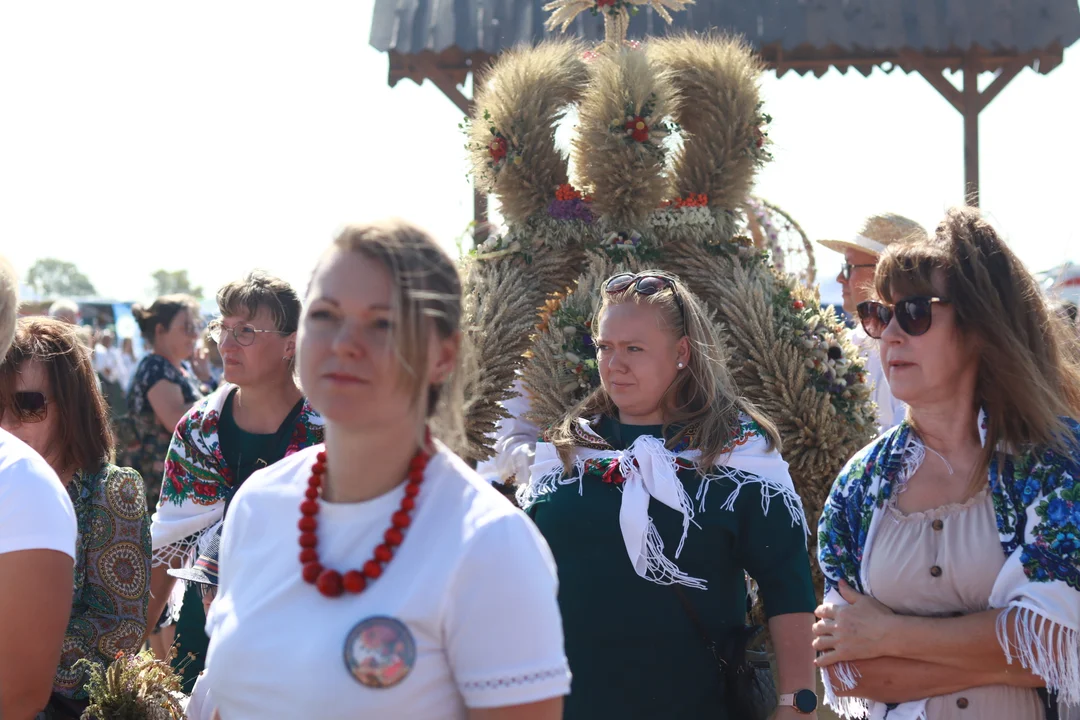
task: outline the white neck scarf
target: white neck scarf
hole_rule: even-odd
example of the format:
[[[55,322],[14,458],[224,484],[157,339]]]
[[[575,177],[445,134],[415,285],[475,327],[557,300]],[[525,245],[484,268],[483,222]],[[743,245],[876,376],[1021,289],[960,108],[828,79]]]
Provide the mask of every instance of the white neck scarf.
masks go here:
[[[743,417],[739,435],[711,471],[702,477],[696,495],[696,507],[678,477],[680,463],[694,465],[701,454],[696,451],[671,452],[660,438],[641,435],[626,450],[576,448],[572,472],[566,472],[555,445],[538,442],[528,484],[519,491],[518,500],[526,509],[544,495],[556,491],[560,486],[577,483],[582,494],[587,464],[602,462],[616,462],[623,479],[619,523],[628,556],[638,576],[660,585],[677,584],[700,589],[706,589],[705,580],[687,575],[664,552],[664,544],[648,512],[650,502],[653,498],[683,515],[683,530],[673,558],[679,558],[696,512],[704,512],[708,488],[713,481],[725,479],[735,483],[735,488],[724,501],[721,510],[734,511],[735,500],[744,484],[761,484],[762,512],[767,514],[772,497],[780,497],[791,515],[792,523],[807,527],[801,500],[795,490],[786,463],[748,419]],[[579,420],[579,429],[602,442],[585,420]]]

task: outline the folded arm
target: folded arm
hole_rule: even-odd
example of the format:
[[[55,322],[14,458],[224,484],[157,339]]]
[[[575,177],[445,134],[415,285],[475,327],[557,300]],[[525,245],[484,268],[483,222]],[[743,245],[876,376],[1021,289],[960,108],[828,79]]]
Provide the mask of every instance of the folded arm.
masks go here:
[[[1034,688],[1042,686],[1042,680],[1025,671],[1008,673],[988,671],[984,669],[956,667],[912,659],[891,657],[882,657],[851,663],[858,676],[857,686],[850,689],[835,687],[837,696],[866,698],[880,703],[899,703],[958,692],[972,688],[993,685],[1009,685]]]

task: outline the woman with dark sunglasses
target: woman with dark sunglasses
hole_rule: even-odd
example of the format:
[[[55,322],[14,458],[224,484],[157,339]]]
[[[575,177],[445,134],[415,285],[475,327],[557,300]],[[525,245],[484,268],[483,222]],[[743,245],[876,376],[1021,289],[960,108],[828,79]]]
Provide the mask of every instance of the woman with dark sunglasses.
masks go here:
[[[876,269],[875,288],[879,299],[858,306],[863,329],[879,342],[892,393],[909,405],[907,419],[857,454],[838,477],[822,514],[819,529],[819,561],[826,578],[826,603],[818,607],[815,644],[835,706],[848,716],[882,717],[889,703],[889,718],[1042,720],[1058,696],[1064,704],[1080,704],[1080,428],[1080,366],[1065,328],[1050,313],[1035,280],[976,209],[952,209],[930,240],[887,248]]]
[[[135,653],[142,646],[149,589],[150,555],[150,525],[142,480],[133,469],[113,466],[114,444],[108,421],[108,408],[97,386],[91,358],[72,326],[56,319],[24,318],[18,324],[14,342],[0,367],[0,397],[3,428],[37,451],[61,479],[73,504],[78,525],[74,570],[74,599],[46,718],[78,718],[87,705],[86,667],[74,667],[80,658],[108,666],[118,652]]]
[[[731,647],[744,631],[747,609],[746,572],[757,579],[776,650],[780,704],[776,718],[815,717],[816,701],[810,627],[815,599],[806,552],[806,528],[802,505],[778,451],[779,438],[771,423],[739,396],[724,361],[719,337],[701,304],[675,277],[661,272],[622,273],[607,279],[593,328],[601,384],[536,446],[532,475],[518,497],[550,545],[559,570],[561,610],[574,689],[565,704],[566,719],[748,718],[757,716],[737,702],[735,677],[722,675],[709,644]]]

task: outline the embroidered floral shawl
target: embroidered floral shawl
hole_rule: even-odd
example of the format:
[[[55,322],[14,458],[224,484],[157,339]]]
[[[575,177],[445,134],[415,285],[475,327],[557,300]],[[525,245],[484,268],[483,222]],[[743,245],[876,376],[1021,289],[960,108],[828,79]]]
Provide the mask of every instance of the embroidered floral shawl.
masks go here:
[[[990,487],[1002,549],[1007,559],[991,591],[990,607],[1014,609],[999,616],[998,639],[1010,663],[1013,659],[1045,680],[1065,704],[1080,703],[1080,452],[1067,456],[1049,451],[1001,456],[990,465]],[[841,578],[863,594],[874,595],[869,583],[867,562],[879,522],[890,498],[920,466],[926,449],[907,421],[887,432],[853,457],[838,476],[827,500],[819,524],[819,563],[826,580],[826,602],[845,604],[836,588]],[[832,685],[833,679],[847,689],[857,687],[857,671],[847,663],[838,663],[833,670],[825,673],[826,701],[845,717],[885,717],[886,705],[857,698],[836,698]],[[925,701],[904,703],[888,711],[889,720],[914,720],[925,716]],[[1080,423],[1066,420],[1076,440],[1080,444]],[[1011,628],[1020,643],[1008,642]],[[985,443],[984,418],[980,417],[980,431]]]
[[[576,440],[574,471],[567,473],[555,446],[544,441],[537,444],[529,482],[518,493],[519,504],[526,509],[546,494],[555,492],[559,486],[577,483],[583,492],[582,479],[588,475],[597,475],[605,482],[618,484],[622,489],[620,524],[628,555],[638,575],[657,584],[679,584],[705,590],[705,580],[686,575],[663,551],[663,543],[648,513],[649,501],[655,499],[683,514],[683,533],[674,557],[678,559],[695,513],[695,506],[677,476],[678,471],[695,467],[700,452],[680,447],[669,451],[661,439],[642,434],[626,450],[616,450],[593,430],[587,420],[579,419],[572,429]],[[791,481],[787,464],[776,450],[770,449],[766,437],[749,417],[741,416],[739,429],[714,468],[702,478],[696,495],[697,511],[703,513],[708,489],[713,481],[723,479],[734,483],[735,487],[720,509],[733,511],[738,494],[744,485],[755,483],[762,486],[762,511],[767,513],[772,498],[779,496],[790,513],[793,524],[806,525],[802,503]]]
[[[234,477],[224,458],[219,442],[218,427],[223,406],[234,386],[227,384],[192,407],[178,424],[166,456],[164,478],[160,500],[153,518],[152,531],[155,565],[165,563],[177,553],[186,555],[192,545],[191,538],[205,530],[222,518],[225,504],[234,490]],[[323,421],[305,398],[285,453],[287,457],[301,449],[323,442]]]

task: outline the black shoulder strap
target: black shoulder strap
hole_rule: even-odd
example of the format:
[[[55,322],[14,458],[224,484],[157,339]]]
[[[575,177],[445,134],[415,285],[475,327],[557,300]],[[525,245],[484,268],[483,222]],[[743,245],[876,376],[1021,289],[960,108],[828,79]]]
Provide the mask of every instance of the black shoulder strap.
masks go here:
[[[678,598],[686,614],[701,637],[706,647],[715,654],[717,647],[709,635],[697,612],[682,589],[678,584],[671,584],[671,588]]]

